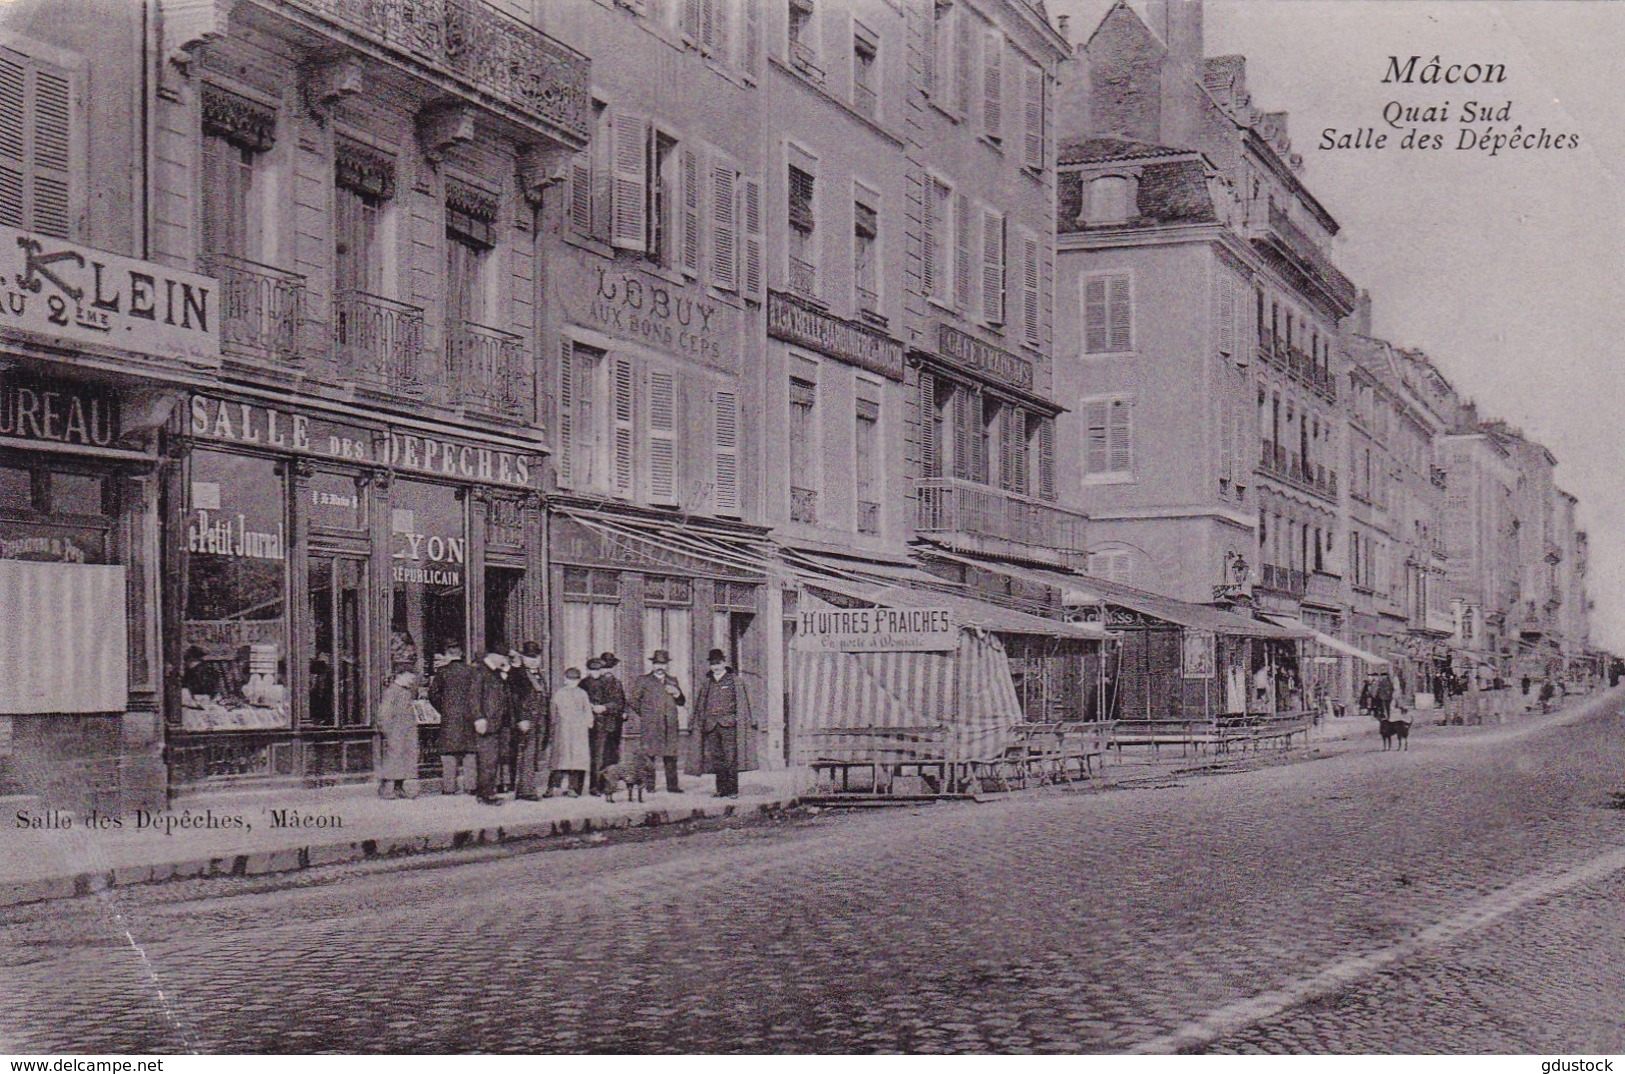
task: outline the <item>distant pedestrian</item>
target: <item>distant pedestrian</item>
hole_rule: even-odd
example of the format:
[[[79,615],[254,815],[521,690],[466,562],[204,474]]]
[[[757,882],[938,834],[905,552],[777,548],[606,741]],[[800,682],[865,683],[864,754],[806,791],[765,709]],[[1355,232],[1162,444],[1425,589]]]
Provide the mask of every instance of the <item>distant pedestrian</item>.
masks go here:
[[[1527,697],[1530,692],[1532,684],[1531,677],[1527,674],[1522,676],[1520,681],[1522,694]]]
[[[708,654],[708,673],[696,687],[694,713],[702,738],[702,770],[716,773],[716,797],[737,797],[740,745],[740,735],[755,728],[749,696],[736,671],[728,666],[722,649],[711,649]]]
[[[545,763],[550,728],[547,685],[541,668],[542,648],[536,641],[526,641],[520,648],[508,679],[514,733],[510,749],[514,774],[516,800],[538,801],[539,768]]]
[[[569,785],[565,792],[569,797],[579,797],[582,792],[591,758],[589,738],[593,722],[592,705],[586,692],[581,688],[582,672],[571,666],[564,673],[564,683],[551,697],[551,742],[549,758],[550,771],[546,793],[548,797],[554,796],[567,781]]]
[[[682,793],[679,786],[678,761],[682,730],[678,711],[687,701],[679,683],[669,673],[670,654],[664,649],[654,651],[650,657],[651,672],[634,681],[627,695],[627,710],[636,715],[640,728],[639,753],[646,763],[658,767],[663,763],[667,792]]]
[[[1395,693],[1393,681],[1387,674],[1383,674],[1378,677],[1372,693],[1373,713],[1378,719],[1385,720],[1390,719],[1391,707]]]
[[[1553,702],[1557,694],[1556,688],[1550,680],[1546,680],[1542,684],[1539,691],[1539,700],[1542,712],[1547,713],[1551,711]]]
[[[477,674],[475,733],[476,731],[477,775],[476,795],[483,805],[502,805],[502,800],[498,795],[505,732],[509,725],[510,694],[506,679],[510,670],[508,659],[503,653],[494,650],[487,653]]]
[[[592,706],[591,757],[588,778],[591,793],[601,793],[599,774],[607,767],[621,761],[627,706],[626,693],[614,670],[620,663],[614,652],[608,651],[587,661],[587,673],[580,685],[586,693]]]
[[[1373,704],[1374,676],[1368,676],[1363,683],[1358,698],[1358,704],[1362,714],[1371,715],[1374,711]]]
[[[419,760],[418,725],[413,705],[413,692],[418,680],[417,673],[409,668],[397,672],[383,694],[377,714],[376,723],[382,737],[381,759],[377,773],[379,780],[379,796],[385,799],[416,796],[406,792],[406,780],[416,780]]]
[[[469,793],[473,791],[476,766],[477,736],[475,730],[478,700],[479,670],[464,661],[462,647],[453,643],[435,660],[439,666],[429,686],[429,702],[440,714],[440,750],[442,766],[442,794]]]

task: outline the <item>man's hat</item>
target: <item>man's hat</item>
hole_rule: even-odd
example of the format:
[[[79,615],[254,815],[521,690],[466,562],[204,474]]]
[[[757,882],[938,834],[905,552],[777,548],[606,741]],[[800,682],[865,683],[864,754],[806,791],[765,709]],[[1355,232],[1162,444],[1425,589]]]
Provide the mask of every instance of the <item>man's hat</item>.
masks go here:
[[[614,653],[610,651],[606,651],[600,655],[599,659],[605,669],[617,667],[620,662]]]
[[[658,649],[653,652],[649,659],[650,663],[657,664],[670,664],[670,658],[669,653],[663,649]]]
[[[521,656],[533,658],[543,656],[542,648],[536,641],[525,641],[520,648]]]
[[[720,648],[713,648],[709,650],[707,657],[707,663],[714,664],[720,663],[724,664],[727,662],[725,653]]]
[[[601,660],[597,658],[591,658],[586,663],[586,667],[588,671],[597,670],[601,670],[604,666]]]

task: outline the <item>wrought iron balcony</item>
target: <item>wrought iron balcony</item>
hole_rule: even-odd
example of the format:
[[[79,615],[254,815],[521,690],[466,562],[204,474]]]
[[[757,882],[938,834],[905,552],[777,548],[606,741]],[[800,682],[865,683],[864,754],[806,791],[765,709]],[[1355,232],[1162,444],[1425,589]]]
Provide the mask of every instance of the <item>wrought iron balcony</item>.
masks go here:
[[[526,362],[523,338],[516,334],[470,321],[448,327],[446,339],[447,382],[456,387],[456,397],[472,409],[513,421],[527,421],[534,417],[535,379],[534,368]]]
[[[202,258],[203,271],[219,280],[219,315],[223,349],[230,354],[273,365],[294,365],[302,359],[300,335],[304,320],[305,277],[245,259],[210,253]]]
[[[790,489],[790,518],[792,522],[813,525],[817,525],[817,491],[793,486]]]
[[[877,536],[880,532],[880,505],[874,502],[864,501],[858,501],[857,529],[859,533]]]
[[[1327,470],[1323,465],[1307,463],[1297,454],[1288,452],[1285,447],[1265,439],[1261,441],[1262,449],[1258,469],[1265,475],[1326,499],[1335,501],[1337,497],[1337,476],[1335,472]]]
[[[422,308],[364,292],[353,290],[335,293],[332,323],[336,366],[340,376],[418,395],[431,388],[444,386],[444,377],[429,369],[424,354],[425,322]]]
[[[978,483],[952,478],[932,478],[916,480],[917,530],[922,533],[953,534],[991,538],[1048,551],[1063,558],[1083,556],[1086,546],[1086,517],[1051,503]]]
[[[590,65],[586,57],[480,0],[255,0],[256,5],[403,69],[438,88],[489,108],[553,141],[575,149],[584,148],[589,135],[590,99]]]
[[[1294,223],[1283,209],[1271,202],[1268,207],[1266,226],[1255,229],[1253,239],[1294,270],[1305,284],[1318,290],[1345,314],[1352,311],[1357,300],[1357,291],[1353,283],[1333,265],[1318,243]]]
[[[1260,588],[1276,591],[1300,598],[1306,594],[1308,586],[1308,576],[1301,570],[1270,564],[1261,565]]]

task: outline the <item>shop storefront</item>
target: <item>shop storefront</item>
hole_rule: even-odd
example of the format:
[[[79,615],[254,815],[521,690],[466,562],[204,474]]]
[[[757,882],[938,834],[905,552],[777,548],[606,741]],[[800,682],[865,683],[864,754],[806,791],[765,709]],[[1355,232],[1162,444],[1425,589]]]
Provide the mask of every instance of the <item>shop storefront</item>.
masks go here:
[[[543,634],[542,526],[536,455],[522,447],[254,399],[196,394],[177,420],[177,464],[167,496],[168,657],[174,670],[167,707],[170,778],[177,789],[247,779],[313,780],[363,777],[374,765],[372,714],[389,674],[408,669],[418,673],[422,690],[454,646],[473,656],[489,644],[504,651]],[[437,713],[423,704],[425,764],[434,764]]]

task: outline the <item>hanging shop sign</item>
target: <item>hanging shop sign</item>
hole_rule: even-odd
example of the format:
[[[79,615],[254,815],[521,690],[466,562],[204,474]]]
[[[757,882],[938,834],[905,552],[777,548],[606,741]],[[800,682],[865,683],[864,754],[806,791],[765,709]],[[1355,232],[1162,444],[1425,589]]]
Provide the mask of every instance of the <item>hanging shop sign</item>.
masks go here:
[[[866,326],[834,316],[795,296],[770,290],[767,307],[768,333],[771,337],[802,346],[896,381],[904,380],[905,355],[902,343]]]
[[[217,284],[210,278],[7,227],[0,227],[0,327],[163,358],[179,357],[194,364],[217,367],[220,361]]]
[[[1034,384],[1034,372],[1032,363],[1024,358],[983,342],[945,323],[938,323],[938,351],[941,357],[958,367],[1021,390],[1032,392]]]
[[[88,385],[57,380],[21,376],[0,366],[0,436],[67,446],[106,447],[114,445],[121,435],[121,413],[117,393]]]
[[[402,472],[530,489],[538,469],[533,455],[387,427],[377,429],[348,425],[286,408],[194,395],[191,399],[188,422],[190,434],[200,439],[252,446],[352,463],[385,466]]]
[[[796,647],[805,651],[828,652],[955,651],[958,643],[958,630],[950,608],[903,608],[803,609],[797,617]]]

